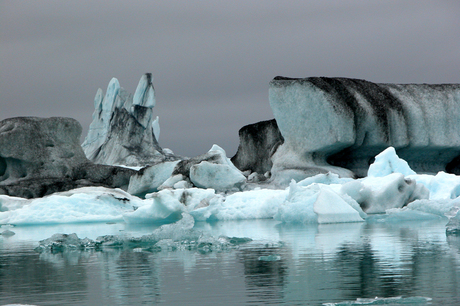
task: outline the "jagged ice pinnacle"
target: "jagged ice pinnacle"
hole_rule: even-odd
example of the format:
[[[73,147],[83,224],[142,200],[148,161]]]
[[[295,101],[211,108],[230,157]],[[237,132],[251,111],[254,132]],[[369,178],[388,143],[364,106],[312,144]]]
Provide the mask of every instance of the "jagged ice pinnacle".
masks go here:
[[[153,118],[153,109],[156,103],[154,89],[152,82],[152,75],[148,73],[142,76],[133,96],[121,87],[117,79],[113,78],[109,84],[105,96],[100,88],[97,92],[95,99],[95,109],[89,131],[82,146],[87,157],[92,161],[97,163],[115,165],[142,166],[176,158],[171,153],[165,153],[158,143],[158,139],[160,134],[159,117]]]

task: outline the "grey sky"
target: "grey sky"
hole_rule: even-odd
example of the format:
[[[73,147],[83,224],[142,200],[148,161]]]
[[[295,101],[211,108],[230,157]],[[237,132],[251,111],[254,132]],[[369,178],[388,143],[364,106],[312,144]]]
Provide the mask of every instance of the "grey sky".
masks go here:
[[[0,119],[17,116],[63,116],[76,118],[83,126],[83,138],[91,121],[94,97],[98,88],[105,90],[111,77],[117,77],[123,87],[133,94],[142,73],[153,72],[157,103],[155,112],[160,118],[161,133],[160,145],[182,155],[193,156],[206,152],[215,143],[223,147],[229,157],[235,153],[238,145],[238,129],[247,124],[273,118],[268,101],[268,83],[273,77],[280,75],[292,77],[333,76],[360,78],[375,82],[408,83],[460,83],[460,1],[387,1],[161,1],[10,1],[0,0]]]

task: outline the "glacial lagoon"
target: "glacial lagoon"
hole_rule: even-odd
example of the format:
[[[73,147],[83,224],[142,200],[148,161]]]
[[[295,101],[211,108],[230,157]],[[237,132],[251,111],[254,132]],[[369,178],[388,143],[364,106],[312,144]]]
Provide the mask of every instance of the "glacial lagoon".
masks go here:
[[[188,244],[182,249],[180,240],[168,245],[167,239],[157,248],[128,247],[76,250],[38,250],[39,241],[50,237],[56,233],[76,233],[78,237],[94,239],[102,235],[114,235],[118,237],[139,237],[150,234],[158,229],[158,225],[137,226],[124,223],[65,224],[61,225],[7,227],[16,234],[0,236],[0,305],[16,303],[38,305],[261,305],[269,304],[302,305],[460,305],[460,236],[446,234],[446,219],[393,222],[384,215],[370,216],[365,222],[334,224],[288,224],[270,219],[195,223],[193,230],[204,235],[249,238],[253,240],[221,248],[193,248]]]

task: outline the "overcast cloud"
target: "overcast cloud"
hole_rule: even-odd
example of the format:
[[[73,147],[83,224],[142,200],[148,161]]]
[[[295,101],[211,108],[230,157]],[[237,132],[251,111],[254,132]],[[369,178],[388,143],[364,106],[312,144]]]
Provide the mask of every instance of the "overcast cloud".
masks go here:
[[[375,82],[406,83],[460,83],[460,1],[360,1],[118,1],[0,1],[0,119],[17,116],[63,116],[76,118],[83,126],[83,138],[91,121],[94,97],[98,88],[105,90],[112,76],[118,78],[122,87],[133,93],[142,73],[153,72],[157,103],[155,114],[159,116],[161,129],[160,145],[182,155],[193,156],[204,153],[215,143],[221,145],[230,157],[237,151],[238,131],[244,125],[273,118],[268,99],[268,83],[273,77],[280,75],[292,77],[333,76],[360,78]]]

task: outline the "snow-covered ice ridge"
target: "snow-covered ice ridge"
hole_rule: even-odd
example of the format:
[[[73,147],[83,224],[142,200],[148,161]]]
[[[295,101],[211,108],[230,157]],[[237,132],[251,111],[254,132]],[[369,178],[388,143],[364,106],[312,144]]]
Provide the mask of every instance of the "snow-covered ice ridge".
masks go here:
[[[401,158],[405,159],[416,172],[433,173],[444,171],[460,174],[459,168],[460,144],[460,84],[431,85],[427,84],[378,84],[358,79],[315,77],[300,79],[277,77],[270,82],[269,95],[270,104],[280,131],[284,139],[283,145],[278,148],[273,158],[273,174],[289,171],[299,177],[324,172],[331,171],[345,176],[352,175],[349,169],[359,177],[365,176],[371,159],[377,154],[390,146],[394,147]]]
[[[374,213],[385,214],[387,222],[401,222],[409,220],[424,220],[441,219],[455,223],[460,216],[456,215],[460,208],[460,176],[440,172],[436,175],[416,174],[405,161],[397,156],[394,148],[390,147],[376,157],[369,170],[368,176],[361,179],[341,178],[334,173],[320,174],[297,182],[293,180],[286,189],[265,189],[259,188],[231,193],[220,193],[210,188],[172,188],[168,187],[146,195],[144,200],[119,189],[112,189],[100,187],[85,187],[36,199],[17,198],[4,195],[0,196],[0,224],[11,225],[99,222],[152,223],[170,223],[177,222],[187,216],[188,220],[201,221],[273,218],[282,222],[320,223],[359,222],[376,219]]]

